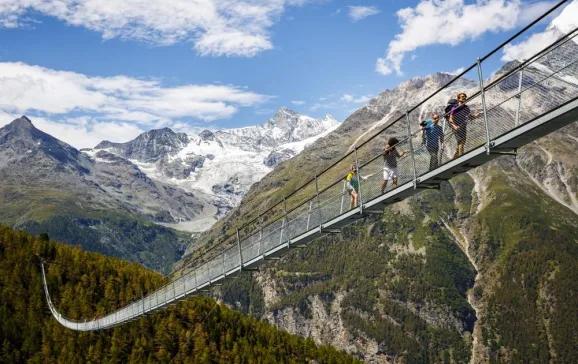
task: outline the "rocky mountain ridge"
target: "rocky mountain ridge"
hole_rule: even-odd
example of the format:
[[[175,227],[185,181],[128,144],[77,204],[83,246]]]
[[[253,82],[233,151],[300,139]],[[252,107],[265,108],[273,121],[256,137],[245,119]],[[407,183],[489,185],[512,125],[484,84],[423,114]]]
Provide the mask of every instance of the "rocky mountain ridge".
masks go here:
[[[215,213],[193,221],[177,222],[173,227],[186,230],[199,231],[207,229],[219,218],[235,207],[253,184],[274,169],[276,165],[293,157],[319,138],[335,129],[340,124],[328,113],[324,118],[314,119],[283,107],[263,125],[215,131],[205,130],[197,135],[187,135],[183,133],[177,133],[168,128],[149,131],[126,143],[101,142],[93,149],[82,150],[87,154],[97,159],[102,151],[112,153],[138,166],[146,175],[154,180],[169,184],[194,194],[199,193],[207,197],[207,204],[217,207]]]

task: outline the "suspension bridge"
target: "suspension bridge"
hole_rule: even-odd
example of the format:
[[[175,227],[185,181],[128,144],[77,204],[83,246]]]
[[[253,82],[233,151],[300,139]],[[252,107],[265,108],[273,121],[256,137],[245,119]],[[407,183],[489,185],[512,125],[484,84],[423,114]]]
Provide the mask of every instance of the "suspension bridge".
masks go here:
[[[187,267],[181,276],[157,290],[126,306],[97,319],[86,321],[70,320],[59,313],[50,297],[44,264],[42,268],[45,295],[52,314],[62,325],[73,330],[88,331],[112,328],[168,306],[186,298],[206,292],[210,287],[231,279],[244,271],[255,270],[269,260],[277,259],[289,251],[303,247],[317,239],[374,213],[382,214],[385,207],[414,195],[421,190],[439,188],[440,183],[503,155],[516,155],[518,148],[578,120],[578,28],[569,32],[527,59],[504,64],[498,54],[515,41],[522,41],[532,28],[564,2],[563,1],[456,76],[452,80],[350,151],[338,161],[268,209],[246,219],[252,219],[223,240],[219,250],[213,249],[211,256],[193,267]],[[439,167],[430,170],[430,154],[421,142],[422,134],[419,124],[424,112],[435,112],[441,100],[462,91],[468,93],[466,104],[480,116],[468,122],[466,141],[463,154],[454,158],[453,153],[457,146],[447,115],[442,114],[444,138],[437,156]],[[383,162],[383,150],[388,138],[393,136],[399,139],[396,149],[407,152],[398,161],[398,182],[396,186],[390,185],[382,192]],[[360,177],[358,188],[358,206],[351,207],[344,185],[343,172],[353,163]],[[502,71],[485,79],[488,69],[492,70],[501,65]]]

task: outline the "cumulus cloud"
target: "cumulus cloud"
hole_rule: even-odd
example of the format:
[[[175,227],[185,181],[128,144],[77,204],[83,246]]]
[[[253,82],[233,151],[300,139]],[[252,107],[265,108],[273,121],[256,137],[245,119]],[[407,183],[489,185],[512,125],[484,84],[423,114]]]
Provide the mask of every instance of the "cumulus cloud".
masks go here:
[[[0,93],[0,107],[6,111],[22,113],[30,110],[52,114],[65,114],[74,111],[93,112],[110,119],[133,121],[145,124],[149,124],[156,121],[187,117],[207,121],[231,117],[242,106],[252,106],[265,102],[269,97],[233,86],[219,85],[187,85],[172,87],[164,87],[159,80],[143,80],[123,76],[105,77],[91,77],[78,73],[54,70],[22,63],[0,62],[0,89],[10,91]]]
[[[384,75],[388,75],[392,73],[392,71],[390,67],[388,66],[387,61],[383,58],[378,58],[376,62],[376,66],[375,68],[376,72],[381,74]]]
[[[370,95],[365,95],[358,97],[355,96],[350,94],[343,94],[340,99],[341,101],[351,103],[365,103],[372,99]]]
[[[195,50],[201,55],[222,56],[253,56],[259,52],[273,48],[269,32],[270,27],[279,21],[286,7],[303,5],[308,0],[132,0],[128,1],[108,0],[1,0],[0,5],[0,26],[13,28],[25,25],[28,15],[38,13],[56,18],[72,26],[81,26],[101,33],[104,39],[119,38],[146,42],[157,45],[170,45],[178,42],[193,41]]]
[[[561,13],[552,21],[552,27],[548,27],[545,31],[534,34],[522,41],[516,44],[509,44],[504,47],[502,61],[524,60],[532,56],[557,40],[562,34],[566,34],[578,27],[578,0],[574,0],[572,3],[565,7]],[[578,42],[576,36],[573,41]]]
[[[406,53],[412,52],[421,47],[437,44],[455,46],[467,40],[474,40],[488,32],[495,33],[510,30],[531,18],[536,17],[553,5],[551,1],[541,1],[523,5],[520,0],[477,0],[473,3],[467,5],[464,0],[421,0],[415,8],[410,7],[401,9],[396,13],[402,30],[389,44],[385,56],[377,59],[375,71],[386,76],[394,71],[399,75],[403,74],[401,69]]]
[[[111,140],[117,142],[124,142],[132,140],[145,131],[137,125],[127,122],[101,121],[88,117],[53,119],[37,116],[30,117],[35,127],[78,149],[85,148],[91,148],[95,146],[100,142],[104,140]],[[2,112],[0,110],[0,127],[4,126],[20,116],[19,114]]]
[[[380,11],[374,6],[366,7],[368,6],[349,6],[349,17],[354,21],[358,21],[366,18],[373,15],[380,13]]]
[[[92,142],[106,139],[133,138],[145,129],[177,125],[185,123],[190,125],[191,120],[210,121],[232,117],[241,107],[258,106],[270,99],[269,96],[258,94],[239,87],[228,85],[197,85],[193,84],[170,87],[165,87],[159,80],[139,79],[124,76],[104,77],[91,77],[78,73],[54,70],[22,63],[0,62],[0,89],[4,91],[0,93],[0,115],[4,124],[22,114],[32,115],[41,129],[75,146],[89,147]],[[72,117],[76,115],[82,115],[85,117]]]
[[[364,104],[371,100],[372,98],[372,96],[370,95],[363,95],[365,96],[361,96],[353,100],[354,103],[360,103]]]
[[[352,102],[354,99],[355,98],[351,95],[349,94],[344,94],[340,99],[343,101],[348,102]]]

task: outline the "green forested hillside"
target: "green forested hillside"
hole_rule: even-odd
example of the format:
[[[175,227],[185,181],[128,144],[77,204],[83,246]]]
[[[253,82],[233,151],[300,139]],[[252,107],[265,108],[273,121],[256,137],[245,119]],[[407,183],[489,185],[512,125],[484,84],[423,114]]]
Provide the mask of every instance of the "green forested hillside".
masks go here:
[[[356,361],[328,346],[316,346],[311,339],[303,339],[278,330],[269,325],[244,316],[205,298],[189,299],[175,306],[108,331],[81,333],[64,328],[52,318],[44,298],[38,254],[49,260],[47,278],[54,303],[63,314],[72,319],[89,319],[99,316],[162,284],[163,277],[139,266],[49,241],[46,235],[38,238],[0,226],[0,363],[7,363],[131,363],[154,362],[167,363],[174,359],[174,363],[308,363],[314,359],[321,363],[352,363]]]
[[[373,359],[401,363],[475,362],[480,363],[578,363],[578,317],[578,216],[545,194],[537,185],[523,178],[523,172],[513,164],[514,158],[503,158],[468,175],[461,175],[442,185],[440,190],[427,191],[387,209],[384,215],[369,217],[333,236],[321,239],[307,248],[293,252],[267,269],[259,281],[269,292],[267,296],[251,282],[244,282],[245,292],[253,299],[242,301],[243,294],[225,295],[225,299],[240,304],[247,302],[245,310],[260,317],[262,311],[253,309],[265,306],[264,316],[281,327],[289,328],[287,316],[309,328],[325,324],[311,313],[319,308],[315,300],[321,300],[329,316],[338,314],[344,326],[328,326],[323,333],[315,332],[315,340],[332,344],[344,332],[356,338],[375,341],[377,349],[367,344],[357,353]],[[476,183],[485,189],[476,191]]]

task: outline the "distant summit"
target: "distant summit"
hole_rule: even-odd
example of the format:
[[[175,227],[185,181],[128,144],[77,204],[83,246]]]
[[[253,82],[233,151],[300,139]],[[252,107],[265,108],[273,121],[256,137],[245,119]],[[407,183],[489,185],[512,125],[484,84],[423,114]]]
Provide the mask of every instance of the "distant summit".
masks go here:
[[[300,114],[283,106],[270,118],[264,124],[232,129],[225,129],[217,131],[204,130],[198,134],[190,134],[178,133],[168,128],[149,131],[126,143],[101,142],[93,149],[85,152],[103,160],[111,161],[110,155],[104,158],[100,151],[106,151],[137,164],[146,175],[154,180],[171,184],[194,194],[200,193],[212,196],[212,204],[219,206],[215,213],[215,217],[220,217],[236,205],[254,183],[258,181],[277,165],[293,157],[318,138],[325,135],[341,124],[328,113],[324,118],[317,119]],[[217,220],[213,219],[207,227]]]

